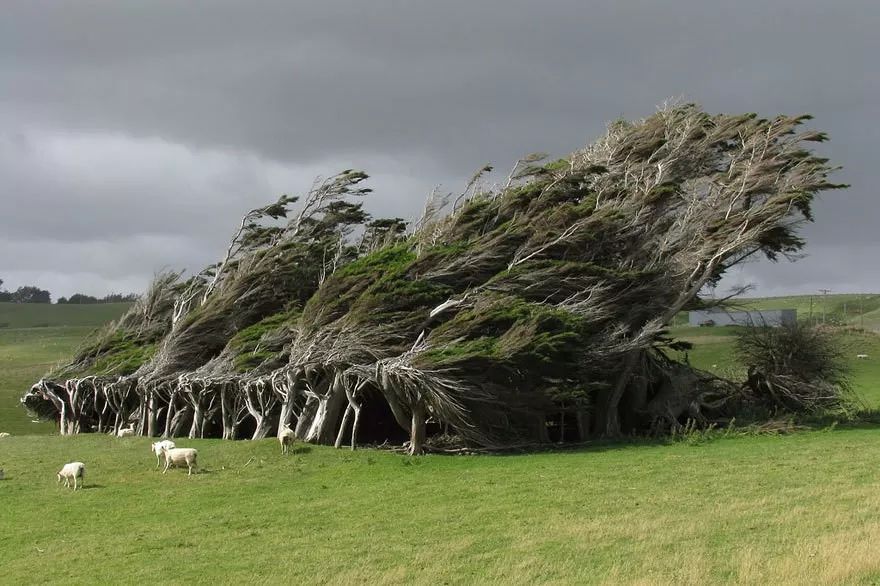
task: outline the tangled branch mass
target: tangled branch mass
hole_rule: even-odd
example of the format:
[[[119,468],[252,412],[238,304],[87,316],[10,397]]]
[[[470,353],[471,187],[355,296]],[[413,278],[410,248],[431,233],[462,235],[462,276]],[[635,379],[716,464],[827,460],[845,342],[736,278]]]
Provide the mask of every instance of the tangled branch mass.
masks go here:
[[[711,417],[743,399],[737,385],[670,359],[667,328],[679,311],[706,306],[699,293],[733,266],[757,254],[776,259],[796,254],[804,244],[797,230],[811,217],[811,203],[818,192],[843,187],[828,181],[834,168],[807,147],[826,136],[803,127],[808,117],[708,114],[693,104],[669,106],[642,121],[615,121],[598,141],[555,162],[536,155],[519,160],[502,187],[484,187],[484,167],[461,194],[430,196],[420,220],[410,225],[398,218],[371,219],[362,209],[367,174],[352,169],[315,183],[302,199],[287,196],[245,215],[222,260],[186,280],[180,273],[163,273],[120,320],[107,328],[68,363],[35,384],[21,400],[34,414],[57,421],[62,434],[115,431],[133,424],[137,434],[172,437],[262,438],[289,425],[299,439],[328,444],[399,443],[415,454],[440,441],[479,448],[500,448],[644,431],[688,417]]]

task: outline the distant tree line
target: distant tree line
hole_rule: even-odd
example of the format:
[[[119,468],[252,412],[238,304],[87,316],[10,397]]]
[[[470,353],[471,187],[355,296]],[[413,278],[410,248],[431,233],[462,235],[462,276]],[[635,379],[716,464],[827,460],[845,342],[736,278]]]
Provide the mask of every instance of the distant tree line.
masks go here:
[[[0,302],[25,303],[51,303],[51,293],[36,286],[28,285],[22,286],[14,291],[8,291],[2,287],[3,282],[0,278]],[[68,298],[60,297],[56,303],[61,304],[88,304],[134,302],[139,297],[133,293],[126,294],[112,293],[100,298],[80,293],[75,293]]]
[[[35,286],[22,286],[14,291],[8,291],[2,287],[3,282],[0,278],[0,302],[29,303],[51,303],[51,295],[49,291],[41,289]]]
[[[89,304],[112,303],[132,302],[137,301],[138,295],[133,293],[127,294],[112,293],[100,298],[80,293],[76,293],[67,298],[61,297],[57,300],[56,304]]]

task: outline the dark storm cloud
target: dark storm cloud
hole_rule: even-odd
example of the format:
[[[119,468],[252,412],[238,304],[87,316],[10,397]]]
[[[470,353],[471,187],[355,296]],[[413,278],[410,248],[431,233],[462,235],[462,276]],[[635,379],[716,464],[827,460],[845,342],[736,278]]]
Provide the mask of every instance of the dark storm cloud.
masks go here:
[[[764,286],[796,290],[821,280],[830,247],[851,251],[827,275],[836,279],[843,269],[852,287],[878,286],[858,276],[849,260],[880,244],[871,188],[880,110],[880,77],[875,61],[880,6],[873,2],[684,2],[220,2],[42,2],[5,2],[0,29],[0,167],[4,199],[13,201],[15,213],[0,220],[0,242],[35,242],[12,261],[0,251],[0,276],[10,282],[27,275],[19,265],[54,275],[59,287],[65,273],[92,272],[91,287],[121,276],[118,265],[72,259],[65,266],[49,268],[55,246],[106,242],[130,252],[123,264],[146,280],[158,264],[202,263],[212,258],[240,212],[281,192],[307,188],[311,175],[353,165],[378,175],[376,213],[415,214],[427,190],[440,181],[452,189],[486,160],[505,168],[523,153],[538,150],[563,154],[593,139],[612,117],[643,117],[668,96],[685,96],[713,111],[812,112],[817,126],[833,136],[824,152],[846,167],[839,179],[854,184],[848,192],[828,195],[817,207],[817,224],[808,229],[811,256],[795,266],[782,284],[779,270],[756,264],[745,271]],[[178,255],[138,254],[138,237],[189,240]]]

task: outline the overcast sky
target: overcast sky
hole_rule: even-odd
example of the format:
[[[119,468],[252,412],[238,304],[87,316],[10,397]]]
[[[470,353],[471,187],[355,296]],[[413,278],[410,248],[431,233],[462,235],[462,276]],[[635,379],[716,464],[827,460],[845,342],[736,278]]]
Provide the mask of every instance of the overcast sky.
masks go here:
[[[399,1],[301,2],[138,0],[77,1],[3,0],[0,35],[0,277],[7,289],[34,283],[59,295],[141,291],[160,268],[196,269],[216,259],[242,213],[279,195],[306,191],[315,176],[354,166],[369,172],[376,193],[367,207],[376,215],[416,216],[433,185],[459,191],[473,171],[487,161],[506,169],[521,155],[538,150],[563,155],[597,138],[610,119],[647,117],[667,97],[684,97],[714,112],[813,113],[815,127],[832,136],[822,152],[844,168],[835,179],[853,185],[848,191],[827,193],[816,207],[816,223],[807,229],[807,257],[795,264],[752,264],[730,276],[726,284],[752,282],[760,295],[812,292],[825,287],[842,292],[880,291],[880,213],[874,201],[880,139],[880,2],[811,0],[664,1]]]

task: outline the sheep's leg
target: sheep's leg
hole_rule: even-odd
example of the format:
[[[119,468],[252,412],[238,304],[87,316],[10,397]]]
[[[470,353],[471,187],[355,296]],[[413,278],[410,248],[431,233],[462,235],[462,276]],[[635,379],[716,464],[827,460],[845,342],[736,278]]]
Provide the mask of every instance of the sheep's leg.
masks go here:
[[[73,479],[74,483],[73,487],[74,493],[77,489],[77,485],[78,477],[75,475]]]
[[[167,473],[170,463],[170,462],[166,457],[166,461],[165,466],[163,472],[163,474]]]

